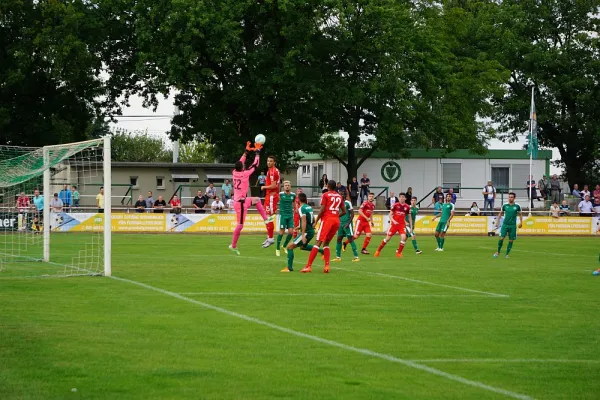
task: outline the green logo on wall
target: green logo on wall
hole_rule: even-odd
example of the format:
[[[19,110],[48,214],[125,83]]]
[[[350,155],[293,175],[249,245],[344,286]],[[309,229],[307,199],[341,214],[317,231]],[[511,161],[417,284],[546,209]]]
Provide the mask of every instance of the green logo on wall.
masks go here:
[[[400,178],[401,174],[401,167],[397,162],[393,161],[388,161],[382,165],[381,170],[381,177],[387,182],[396,182]]]

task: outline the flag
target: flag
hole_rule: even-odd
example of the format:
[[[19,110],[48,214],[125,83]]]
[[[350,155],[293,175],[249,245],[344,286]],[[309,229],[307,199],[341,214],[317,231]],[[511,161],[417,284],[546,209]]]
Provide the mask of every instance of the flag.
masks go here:
[[[537,119],[535,107],[534,96],[534,88],[532,88],[531,100],[530,121],[528,140],[528,151],[527,149],[528,154],[532,156],[532,158],[537,159],[538,148],[537,125]]]

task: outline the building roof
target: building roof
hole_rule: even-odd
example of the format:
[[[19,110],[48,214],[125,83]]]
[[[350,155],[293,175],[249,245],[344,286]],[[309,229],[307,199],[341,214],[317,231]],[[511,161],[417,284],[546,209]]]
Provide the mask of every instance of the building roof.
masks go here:
[[[526,150],[512,150],[488,149],[487,153],[483,154],[476,154],[466,149],[461,149],[449,152],[443,149],[405,149],[408,153],[408,157],[400,157],[396,154],[383,151],[375,151],[369,158],[373,158],[391,159],[404,158],[416,159],[423,158],[470,159],[530,159]],[[297,152],[296,154],[300,157],[300,161],[323,160],[324,158],[319,154],[311,153]],[[552,157],[552,150],[539,150],[537,159],[550,160]],[[366,149],[357,149],[357,155],[359,158],[361,153]]]

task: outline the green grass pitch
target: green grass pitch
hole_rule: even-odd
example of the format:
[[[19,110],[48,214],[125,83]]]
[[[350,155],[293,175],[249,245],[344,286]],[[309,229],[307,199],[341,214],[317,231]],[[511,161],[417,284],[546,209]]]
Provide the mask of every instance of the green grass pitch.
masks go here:
[[[509,259],[492,259],[498,238],[447,236],[444,254],[432,251],[437,246],[433,237],[418,237],[423,254],[415,256],[408,241],[403,260],[393,257],[398,238],[388,245],[379,259],[364,255],[359,263],[352,263],[349,251],[328,276],[322,273],[323,260],[316,260],[312,274],[299,274],[308,253],[297,251],[295,273],[281,274],[286,257],[276,258],[274,248],[261,249],[262,236],[242,236],[239,246],[243,256],[237,258],[227,250],[230,236],[170,235],[113,235],[113,275],[129,281],[100,277],[15,279],[6,270],[0,273],[0,399],[464,399],[534,398],[539,399],[597,399],[600,395],[600,278],[590,274],[598,267],[599,238],[519,237]],[[53,250],[59,251],[68,234],[53,236]],[[375,237],[370,247],[373,252],[381,237]]]

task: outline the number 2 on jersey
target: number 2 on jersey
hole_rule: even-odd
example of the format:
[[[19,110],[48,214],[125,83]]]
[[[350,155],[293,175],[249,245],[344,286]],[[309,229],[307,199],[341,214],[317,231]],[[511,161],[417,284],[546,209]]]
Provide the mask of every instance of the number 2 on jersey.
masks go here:
[[[241,185],[242,181],[241,179],[234,179],[234,188],[235,190],[239,190],[241,189]]]
[[[341,204],[342,199],[339,197],[335,197],[331,199],[331,203],[329,209],[331,211],[335,211],[336,213],[339,209]]]

